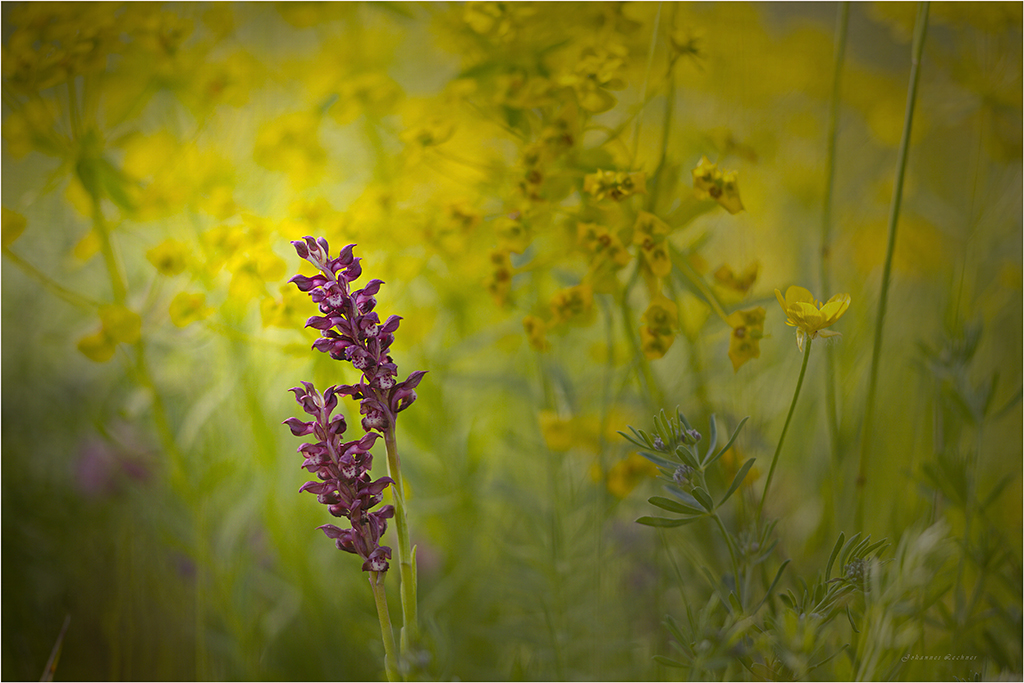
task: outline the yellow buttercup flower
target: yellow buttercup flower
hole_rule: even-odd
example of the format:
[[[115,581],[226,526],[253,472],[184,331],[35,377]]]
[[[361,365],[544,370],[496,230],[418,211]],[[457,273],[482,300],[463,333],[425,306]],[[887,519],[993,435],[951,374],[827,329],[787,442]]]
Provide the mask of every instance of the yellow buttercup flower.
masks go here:
[[[777,288],[775,292],[778,300],[787,316],[786,324],[797,328],[796,334],[798,347],[802,352],[805,338],[813,339],[819,336],[825,338],[839,336],[839,333],[824,329],[834,324],[846,311],[850,304],[851,299],[849,294],[845,293],[833,295],[824,305],[816,301],[809,290],[798,286],[791,286],[786,290],[785,298]]]

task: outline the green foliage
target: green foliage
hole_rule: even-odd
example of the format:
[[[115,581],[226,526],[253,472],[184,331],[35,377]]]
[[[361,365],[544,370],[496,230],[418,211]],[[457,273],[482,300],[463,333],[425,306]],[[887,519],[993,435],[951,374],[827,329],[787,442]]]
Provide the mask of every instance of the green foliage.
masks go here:
[[[803,679],[971,680],[1021,677],[1021,110],[1020,7],[1006,2],[932,5],[894,251],[866,478],[856,471],[896,158],[906,110],[909,41],[917,8],[853,4],[835,32],[835,6],[716,3],[474,3],[338,3],[4,3],[3,88],[3,679],[38,679],[59,641],[55,679],[373,680],[385,676],[375,602],[355,561],[315,530],[331,519],[299,489],[307,478],[283,420],[297,413],[289,389],[305,378],[320,387],[356,382],[356,372],[311,349],[313,305],[287,281],[301,266],[288,242],[312,234],[338,248],[356,242],[368,279],[385,280],[375,311],[403,317],[391,352],[400,374],[429,370],[398,427],[411,538],[416,547],[421,645],[403,666],[410,679],[516,680]],[[761,495],[801,361],[793,347],[793,319],[814,349],[767,497]],[[849,310],[779,310],[774,291],[848,292]],[[385,474],[384,444],[378,445],[373,477]],[[354,401],[337,409],[357,424]]]

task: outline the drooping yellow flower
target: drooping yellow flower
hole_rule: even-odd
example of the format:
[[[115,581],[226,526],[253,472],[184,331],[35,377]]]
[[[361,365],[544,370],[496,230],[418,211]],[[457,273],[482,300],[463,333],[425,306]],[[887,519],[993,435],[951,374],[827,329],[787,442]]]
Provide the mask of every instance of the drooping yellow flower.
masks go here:
[[[846,293],[836,294],[824,304],[816,301],[809,290],[798,286],[789,286],[784,297],[778,288],[775,292],[778,300],[787,316],[786,324],[797,328],[796,334],[798,347],[802,352],[805,338],[813,339],[819,336],[825,338],[839,336],[840,333],[824,329],[835,323],[845,312],[851,303],[850,295]]]
[[[759,306],[750,309],[735,311],[726,318],[726,322],[732,327],[728,355],[734,367],[734,372],[749,360],[760,357],[759,343],[763,335],[763,329],[765,317],[765,309]]]

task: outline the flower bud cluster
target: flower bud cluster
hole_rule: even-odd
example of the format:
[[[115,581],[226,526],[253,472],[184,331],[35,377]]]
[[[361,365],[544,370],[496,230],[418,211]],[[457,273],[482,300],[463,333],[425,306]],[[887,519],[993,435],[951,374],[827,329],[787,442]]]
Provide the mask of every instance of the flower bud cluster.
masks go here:
[[[362,556],[364,571],[386,571],[392,550],[378,542],[395,510],[390,504],[374,512],[370,510],[381,502],[383,489],[395,483],[389,476],[372,481],[369,474],[373,456],[368,452],[380,434],[393,434],[396,415],[416,401],[415,389],[426,372],[414,371],[403,382],[396,381],[397,367],[388,353],[401,318],[391,315],[383,324],[373,310],[382,280],[372,279],[361,289],[353,290],[350,284],[362,274],[360,259],[352,255],[354,245],[349,245],[331,259],[326,239],[307,237],[292,242],[299,256],[314,265],[319,272],[311,277],[297,275],[290,280],[316,303],[323,315],[310,317],[305,324],[322,332],[312,348],[330,354],[333,359],[348,361],[362,374],[358,384],[330,386],[321,396],[308,381],[292,390],[303,409],[315,418],[308,423],[293,417],[286,421],[295,436],[313,435],[318,443],[304,444],[297,450],[306,458],[303,467],[317,474],[319,481],[307,482],[300,490],[313,492],[334,516],[349,518],[351,529],[341,529],[331,524],[320,527],[342,549]],[[341,395],[360,400],[361,426],[366,433],[360,440],[343,443],[341,438],[347,426],[343,415],[331,415]]]
[[[364,560],[363,571],[386,572],[392,549],[378,543],[387,526],[386,520],[394,516],[394,506],[387,505],[375,511],[370,511],[381,502],[383,490],[394,481],[388,476],[372,481],[369,472],[372,465],[372,456],[369,451],[379,435],[368,431],[360,440],[343,442],[342,437],[347,427],[344,415],[331,415],[338,404],[338,386],[331,386],[321,395],[310,382],[302,382],[303,386],[293,388],[297,401],[313,419],[307,422],[294,417],[285,421],[295,436],[314,436],[317,443],[304,443],[297,450],[305,459],[301,467],[317,475],[318,480],[306,482],[299,490],[315,494],[319,502],[327,506],[333,516],[350,520],[351,528],[345,530],[329,523],[320,527],[328,537],[334,539],[338,549],[359,555]]]

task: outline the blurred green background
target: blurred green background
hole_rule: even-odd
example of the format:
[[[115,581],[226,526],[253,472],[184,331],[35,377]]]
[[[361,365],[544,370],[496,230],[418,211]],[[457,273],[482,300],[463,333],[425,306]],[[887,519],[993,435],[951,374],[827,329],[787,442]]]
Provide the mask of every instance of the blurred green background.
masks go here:
[[[313,305],[285,281],[300,269],[289,240],[324,235],[335,250],[355,242],[367,277],[384,279],[377,311],[404,316],[392,352],[401,372],[430,371],[398,425],[433,677],[475,680],[666,680],[679,673],[651,661],[666,650],[665,613],[680,609],[681,580],[697,571],[671,550],[686,533],[696,548],[709,529],[655,530],[633,524],[660,485],[618,432],[678,405],[698,427],[714,412],[727,432],[751,416],[728,462],[759,458],[751,476],[764,479],[802,360],[772,292],[799,284],[824,299],[848,291],[853,305],[835,328],[844,338],[814,354],[768,505],[796,575],[814,574],[840,530],[852,531],[857,463],[898,144],[904,120],[915,4],[852,4],[839,102],[828,272],[832,291],[820,291],[822,231],[837,5],[820,3],[117,4],[3,3],[2,537],[2,677],[37,679],[69,614],[57,679],[374,679],[382,677],[380,637],[371,596],[357,562],[315,531],[327,512],[298,490],[307,477],[283,420],[299,413],[289,388],[309,379],[320,388],[357,379],[352,368],[311,350]],[[1021,4],[941,3],[932,6],[893,267],[862,531],[896,540],[913,525],[945,520],[953,542],[1000,552],[998,564],[966,567],[989,601],[959,632],[966,652],[978,644],[995,672],[1020,672],[1022,256]],[[561,323],[552,301],[590,276],[577,222],[627,220],[640,205],[669,222],[676,270],[661,286],[680,313],[663,357],[644,357],[634,339],[655,289],[620,269],[600,281],[581,315]],[[731,330],[711,312],[707,291],[729,311],[759,305],[767,311],[760,356],[735,370],[727,354]],[[691,171],[704,155],[737,174],[744,211],[734,215],[694,193]],[[646,173],[648,194],[616,204],[588,196],[583,179],[599,169]],[[838,422],[831,434],[824,406],[826,354],[833,364]],[[967,677],[969,669],[940,662],[899,676]],[[527,315],[547,322],[546,351],[534,349],[522,325]],[[970,529],[963,507],[997,491]],[[721,268],[740,273],[757,262],[754,281],[738,287]]]

